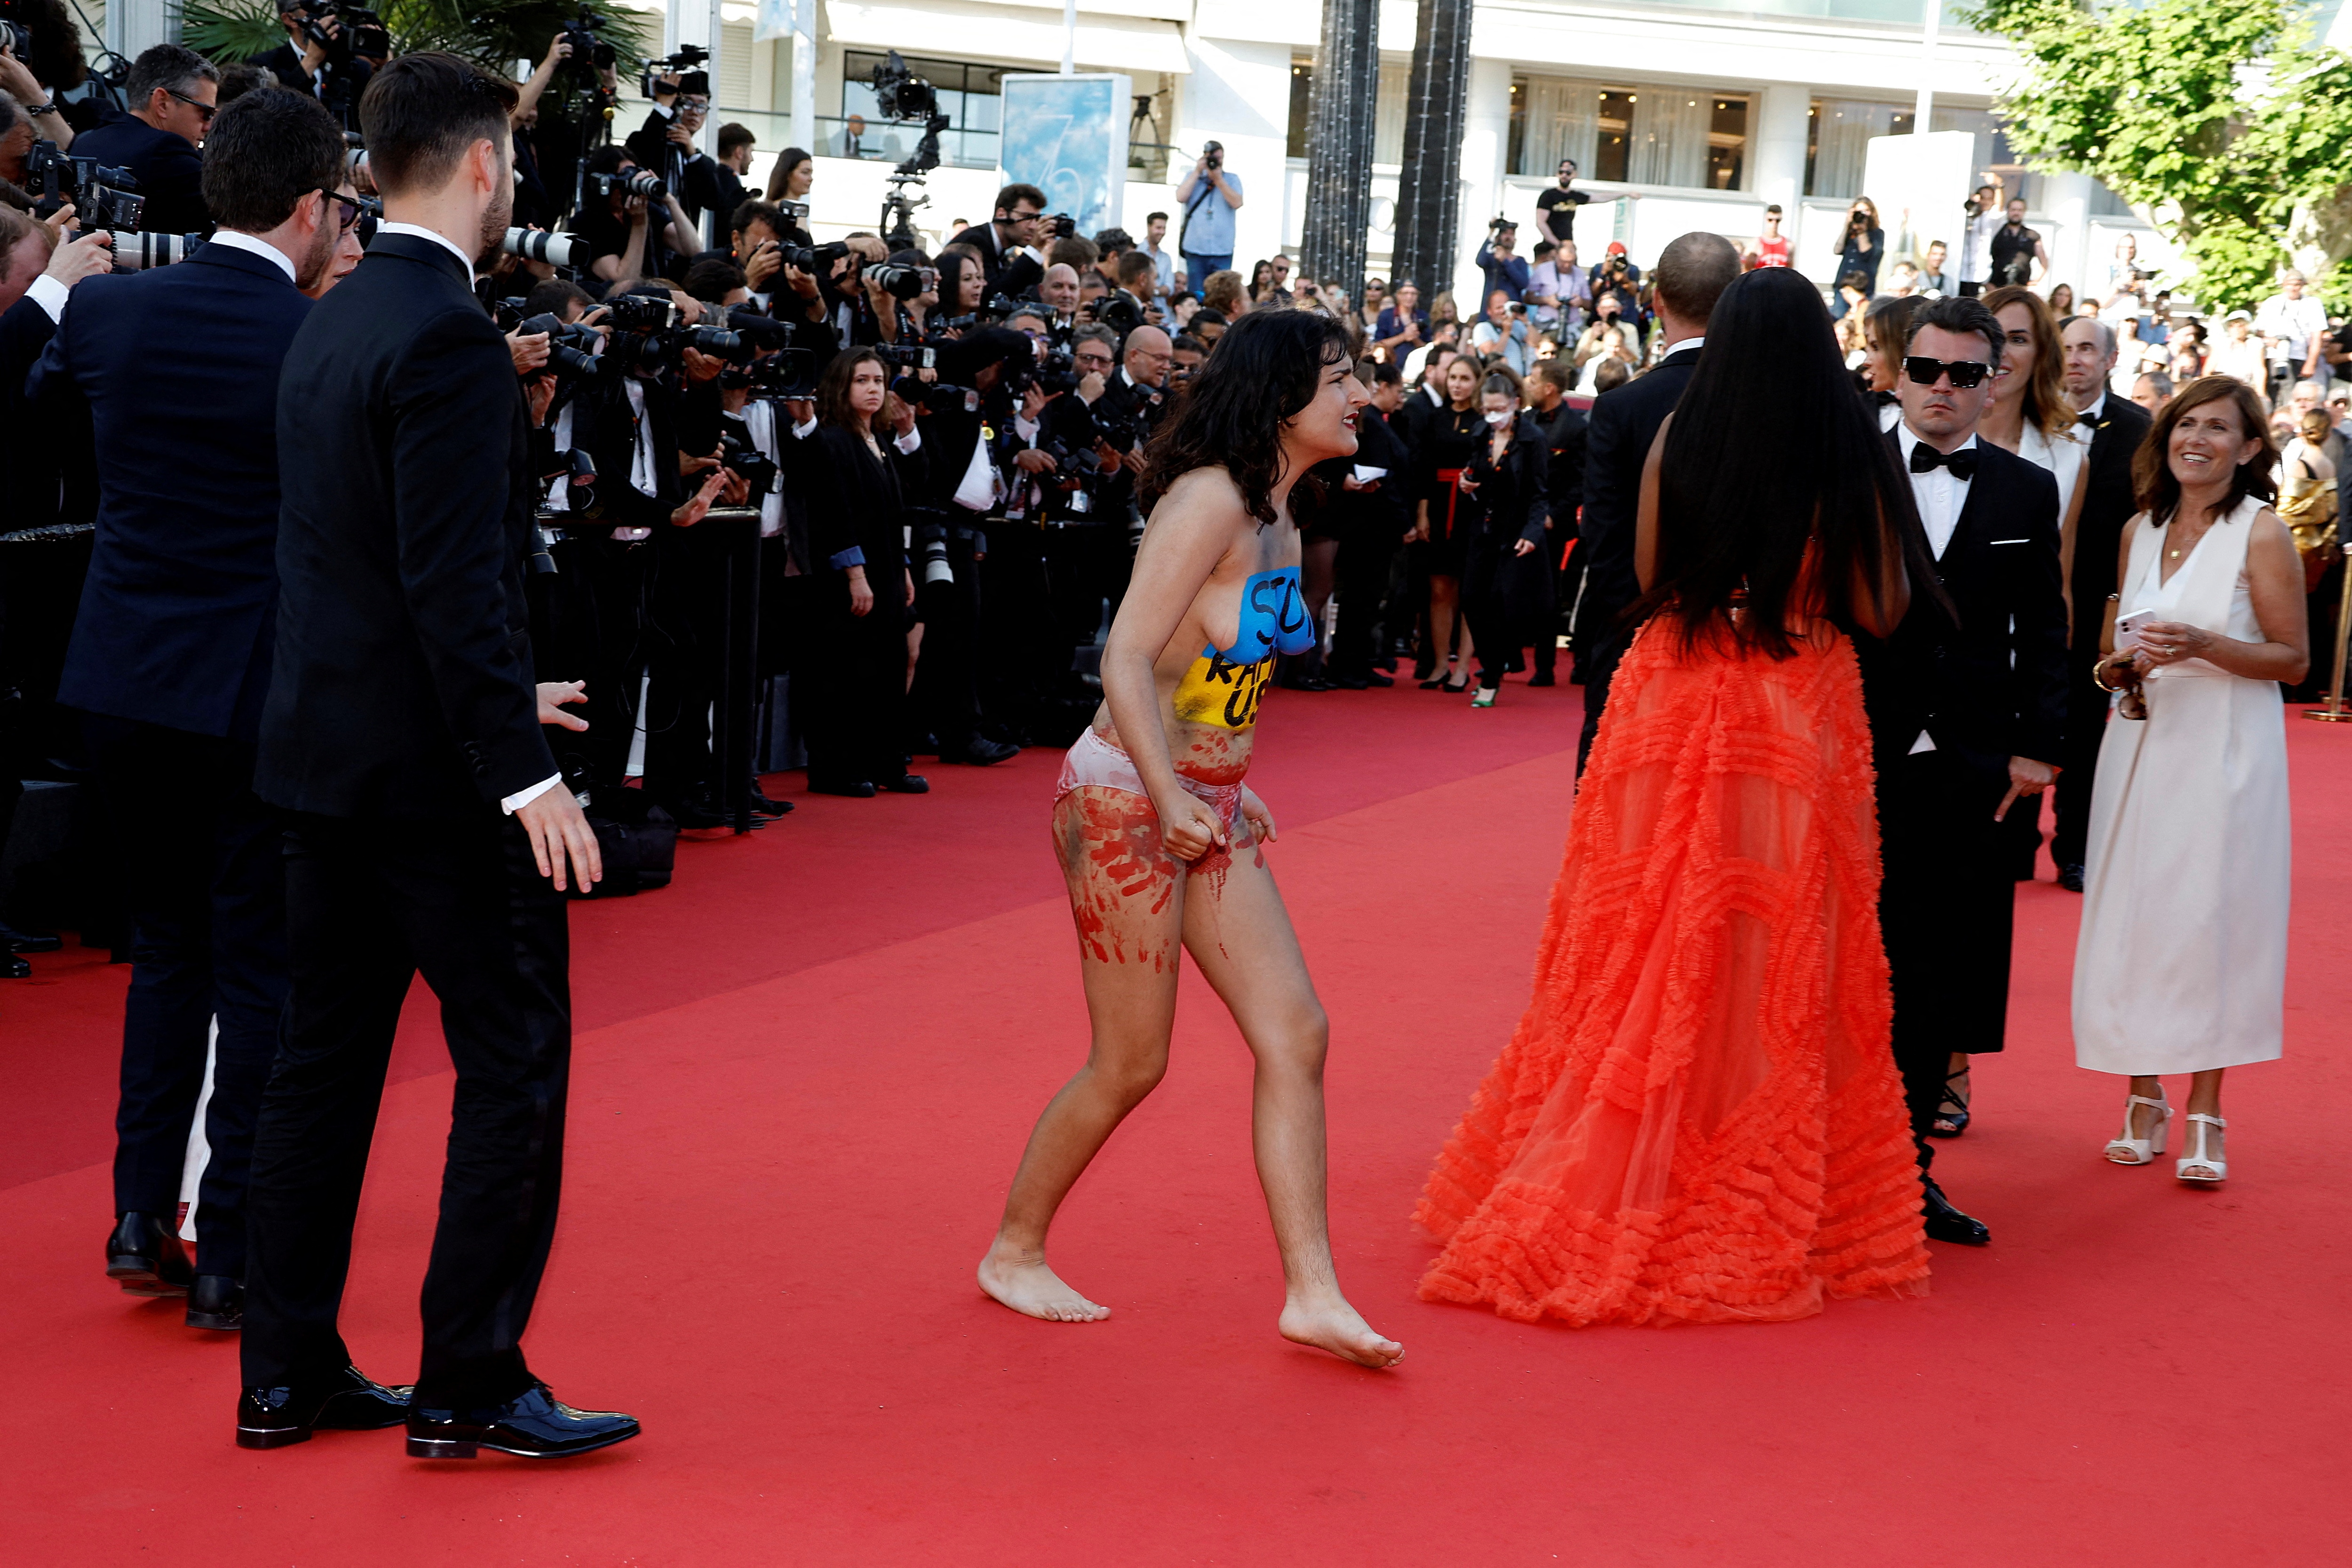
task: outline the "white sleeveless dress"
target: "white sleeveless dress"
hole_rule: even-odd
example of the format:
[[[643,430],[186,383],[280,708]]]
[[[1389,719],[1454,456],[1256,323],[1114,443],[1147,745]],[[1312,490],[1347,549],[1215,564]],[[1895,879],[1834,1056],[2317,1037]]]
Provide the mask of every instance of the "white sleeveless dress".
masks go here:
[[[2110,719],[2104,732],[2091,811],[2084,901],[2073,986],[2073,1023],[2079,1066],[2096,1071],[2137,1075],[2183,1074],[2280,1058],[2291,888],[2291,826],[2284,710],[2279,683],[2235,677],[2200,658],[2154,669],[2147,679],[2147,720]],[[2139,516],[2119,596],[2119,614],[2140,610],[2248,641],[2263,641],[2245,573],[2249,537],[2263,503],[2251,496],[2209,530],[2167,583],[2158,571],[2168,533]]]

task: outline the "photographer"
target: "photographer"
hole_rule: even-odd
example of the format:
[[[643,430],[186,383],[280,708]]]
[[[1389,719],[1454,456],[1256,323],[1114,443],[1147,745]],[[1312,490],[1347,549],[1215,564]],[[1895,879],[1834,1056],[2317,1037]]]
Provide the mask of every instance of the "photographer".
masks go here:
[[[1638,332],[1641,321],[1641,270],[1631,263],[1622,241],[1609,241],[1601,262],[1591,270],[1587,280],[1597,316],[1601,298],[1607,294],[1617,299],[1617,318]]]
[[[1639,340],[1633,327],[1620,316],[1620,294],[1614,290],[1596,295],[1593,319],[1578,337],[1571,357],[1572,363],[1584,374],[1580,389],[1591,391],[1601,363],[1614,359],[1625,364],[1629,370],[1639,363]]]
[[[76,132],[55,99],[58,92],[79,86],[84,75],[78,52],[70,55],[70,79],[46,80],[29,61],[18,59],[13,50],[14,36],[0,34],[0,100],[8,100],[5,120],[0,120],[0,158],[7,168],[21,170],[21,161],[35,139],[49,140],[62,152],[71,149]],[[39,69],[56,71],[58,63],[44,60]],[[13,184],[23,183],[16,174],[5,174]]]
[[[1242,181],[1224,168],[1224,150],[1221,142],[1212,140],[1205,143],[1202,153],[1175,193],[1182,211],[1179,244],[1188,276],[1197,286],[1213,273],[1230,269],[1235,247],[1235,213],[1244,201]]]
[[[575,221],[579,234],[589,242],[592,275],[609,283],[662,273],[667,257],[692,255],[700,249],[694,226],[676,195],[665,183],[640,167],[625,148],[609,144],[597,148],[586,161],[584,190]]]
[[[213,226],[201,187],[203,163],[198,151],[215,113],[219,71],[209,60],[178,45],[163,44],[144,50],[132,65],[124,91],[131,113],[77,137],[74,155],[130,170],[144,200],[141,227],[149,233],[200,233]]]
[[[938,272],[929,266],[929,258],[919,250],[908,249],[889,254],[880,265],[861,270],[868,304],[879,324],[878,342],[917,344],[926,338],[929,320],[939,306]]]
[[[278,595],[277,393],[286,355],[361,206],[328,193],[343,182],[343,137],[323,107],[296,93],[249,94],[217,118],[203,194],[222,226],[184,265],[97,279],[77,292],[30,383],[32,399],[76,410],[94,432],[100,493],[96,542],[58,699],[81,712],[111,831],[122,838],[134,934],[133,978],[125,1020],[110,1274],[187,1287],[190,1325],[231,1330],[241,1322],[246,1269],[245,1199],[254,1124],[289,984],[278,821],[254,793],[255,751],[270,677]],[[184,1157],[217,1020],[193,1280],[173,1234]],[[205,326],[201,352],[158,365],[153,346],[182,338],[197,321]],[[158,781],[169,781],[171,810],[153,809]]]
[[[911,409],[888,394],[888,366],[872,348],[854,346],[835,356],[817,385],[817,425],[798,437],[810,445],[796,467],[805,476],[811,555],[818,576],[814,619],[803,634],[793,672],[806,729],[810,791],[868,799],[881,791],[926,794],[929,783],[905,768],[907,634],[914,592],[903,542],[905,497],[920,491],[928,461]]]
[[[996,195],[992,220],[988,224],[971,226],[955,235],[950,243],[971,247],[980,258],[990,293],[1018,297],[1035,288],[1043,276],[1046,261],[1038,245],[1046,202],[1043,192],[1034,185],[1018,183],[1004,185]]]
[[[1500,290],[1510,303],[1523,302],[1529,279],[1529,263],[1516,254],[1517,226],[1506,217],[1499,216],[1491,221],[1487,236],[1474,258],[1486,279],[1485,293],[1489,296]]]
[[[1390,304],[1381,311],[1373,331],[1375,349],[1389,356],[1393,363],[1423,343],[1429,328],[1426,312],[1420,310],[1418,286],[1408,280],[1401,280],[1395,285]]]
[[[1483,359],[1500,361],[1522,379],[1534,362],[1533,334],[1527,318],[1525,306],[1512,301],[1502,288],[1496,288],[1489,294],[1485,315],[1472,332],[1472,349]]]
[[[567,205],[546,184],[536,140],[540,101],[560,68],[572,59],[573,47],[570,27],[557,33],[531,76],[520,87],[517,103],[510,115],[517,186],[511,221],[519,226],[553,227]],[[598,68],[602,86],[609,92],[615,86],[612,66]]]
[[[704,248],[699,241],[702,213],[714,210],[727,218],[742,198],[740,184],[729,174],[730,184],[722,188],[719,165],[697,145],[709,110],[709,75],[701,69],[674,69],[651,76],[652,104],[645,123],[625,142],[638,165],[660,175],[685,216],[684,229],[697,237],[694,242],[677,247],[680,255],[690,256]]]
[[[271,72],[280,85],[310,93],[349,129],[356,129],[356,106],[372,68],[367,61],[357,57],[344,35],[344,23],[332,4],[313,4],[309,0],[278,0],[278,21],[289,40],[254,62]]]

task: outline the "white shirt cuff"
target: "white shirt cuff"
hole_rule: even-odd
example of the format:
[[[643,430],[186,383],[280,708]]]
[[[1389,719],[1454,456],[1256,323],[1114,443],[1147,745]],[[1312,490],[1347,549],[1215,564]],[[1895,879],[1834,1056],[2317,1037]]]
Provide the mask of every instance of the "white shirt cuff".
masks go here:
[[[910,430],[895,440],[894,444],[902,454],[910,456],[919,449],[921,443],[919,428]]]
[[[25,297],[35,300],[51,318],[54,323],[60,323],[69,295],[68,285],[45,274],[36,278],[25,292]]]
[[[813,416],[805,420],[795,423],[792,428],[792,434],[797,439],[804,439],[816,428],[818,421]]]
[[[510,816],[548,792],[562,781],[559,773],[506,797],[500,803],[503,812]]]

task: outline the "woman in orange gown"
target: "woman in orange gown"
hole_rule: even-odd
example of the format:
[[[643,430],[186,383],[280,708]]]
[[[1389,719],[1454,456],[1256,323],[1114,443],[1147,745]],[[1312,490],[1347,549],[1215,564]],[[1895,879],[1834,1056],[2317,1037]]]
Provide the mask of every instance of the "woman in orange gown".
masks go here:
[[[1909,1124],[1889,1046],[1889,981],[1876,914],[1879,866],[1870,741],[1853,636],[1884,636],[1902,616],[1913,583],[1937,591],[1906,481],[1836,355],[1831,322],[1812,287],[1791,270],[1757,270],[1732,284],[1710,318],[1703,354],[1643,472],[1637,555],[1647,621],[1617,672],[1575,808],[1538,953],[1532,1002],[1439,1158],[1414,1217],[1444,1247],[1419,1287],[1423,1299],[1487,1304],[1503,1316],[1583,1324],[1782,1321],[1820,1311],[1824,1298],[1924,1293],[1928,1271]]]

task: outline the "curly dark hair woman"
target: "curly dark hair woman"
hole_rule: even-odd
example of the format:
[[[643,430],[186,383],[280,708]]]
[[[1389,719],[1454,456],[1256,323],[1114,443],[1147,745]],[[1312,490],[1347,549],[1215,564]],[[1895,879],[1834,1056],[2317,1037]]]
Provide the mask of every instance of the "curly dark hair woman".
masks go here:
[[[1147,448],[1140,500],[1148,512],[1184,474],[1202,468],[1223,468],[1240,492],[1243,508],[1264,526],[1276,521],[1276,490],[1286,479],[1303,480],[1311,498],[1319,499],[1320,481],[1288,471],[1284,465],[1287,425],[1316,398],[1334,366],[1349,365],[1346,331],[1335,319],[1320,311],[1253,311],[1230,327],[1199,373],[1186,384],[1172,416],[1165,419]]]

